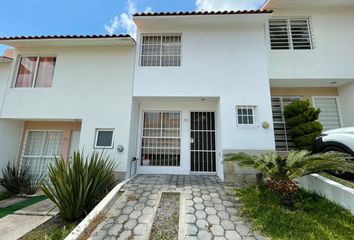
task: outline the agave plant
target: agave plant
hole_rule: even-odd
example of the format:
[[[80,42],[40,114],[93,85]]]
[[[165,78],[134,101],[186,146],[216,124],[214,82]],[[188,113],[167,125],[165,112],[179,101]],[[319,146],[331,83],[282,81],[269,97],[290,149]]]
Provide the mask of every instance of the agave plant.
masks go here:
[[[0,184],[8,191],[10,195],[15,195],[20,193],[26,185],[27,187],[30,182],[31,182],[31,177],[29,173],[29,167],[27,164],[23,164],[19,169],[14,162],[12,165],[10,162],[8,162],[6,168],[2,170],[2,178],[0,178]]]
[[[41,188],[48,198],[52,200],[58,207],[62,218],[69,221],[77,220],[88,214],[101,199],[106,195],[108,191],[112,189],[115,184],[114,175],[114,171],[115,167],[114,163],[110,158],[96,152],[92,153],[90,157],[84,157],[79,152],[75,152],[70,164],[67,165],[63,158],[59,159],[55,158],[55,164],[49,167],[49,177],[50,181],[46,181],[42,183]]]
[[[275,152],[267,153],[260,156],[250,155],[245,153],[229,154],[225,155],[224,161],[233,161],[244,167],[252,167],[258,170],[262,173],[267,176],[267,185],[269,189],[277,194],[286,205],[291,205],[294,194],[299,190],[295,180],[300,177],[314,173],[328,170],[332,170],[342,172],[354,172],[354,164],[346,160],[347,155],[342,153],[335,152],[331,152],[312,154],[306,150],[302,150],[300,151],[291,151],[288,155],[283,157]]]

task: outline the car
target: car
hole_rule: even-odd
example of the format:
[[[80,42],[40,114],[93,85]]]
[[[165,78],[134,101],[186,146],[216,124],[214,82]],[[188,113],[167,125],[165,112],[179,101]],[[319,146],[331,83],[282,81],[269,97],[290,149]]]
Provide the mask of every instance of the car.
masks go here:
[[[354,157],[354,127],[348,127],[344,128],[341,128],[324,131],[315,141],[313,144],[313,152],[317,153],[318,152],[322,152],[337,151],[341,152],[346,153]]]

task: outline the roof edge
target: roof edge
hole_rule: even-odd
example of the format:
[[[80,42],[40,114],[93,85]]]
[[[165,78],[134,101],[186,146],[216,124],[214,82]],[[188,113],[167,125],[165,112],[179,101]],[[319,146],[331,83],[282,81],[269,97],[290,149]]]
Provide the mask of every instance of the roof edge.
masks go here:
[[[114,34],[110,35],[106,34],[108,35],[51,35],[31,36],[16,36],[4,37],[0,37],[0,41],[15,40],[31,40],[50,39],[98,39],[117,38],[130,38],[134,39],[128,34]]]
[[[164,16],[198,16],[203,15],[201,16],[216,15],[232,15],[253,14],[269,14],[273,13],[273,10],[259,9],[257,10],[250,10],[222,11],[204,11],[180,12],[158,12],[154,13],[150,12],[144,13],[136,13],[132,16],[135,17],[145,17]]]

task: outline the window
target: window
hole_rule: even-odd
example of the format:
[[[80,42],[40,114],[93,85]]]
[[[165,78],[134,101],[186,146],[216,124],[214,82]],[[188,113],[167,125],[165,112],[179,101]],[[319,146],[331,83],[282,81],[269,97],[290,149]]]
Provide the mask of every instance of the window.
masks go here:
[[[313,49],[313,38],[311,30],[310,18],[273,18],[269,20],[269,31],[270,35],[271,49],[276,50],[284,50],[288,49],[295,50],[304,50]]]
[[[301,99],[301,97],[291,96],[272,96],[272,110],[274,129],[276,150],[279,151],[289,151],[295,149],[295,146],[288,132],[288,128],[286,126],[284,115],[284,107],[296,100]]]
[[[95,144],[95,148],[113,148],[113,134],[114,130],[112,129],[96,129],[96,135]]]
[[[26,132],[25,140],[25,144],[23,150],[20,166],[21,168],[25,162],[29,167],[29,173],[38,179],[42,177],[42,176],[46,177],[48,172],[48,166],[55,162],[55,156],[60,158],[61,154],[63,132],[54,130],[47,131],[43,130],[30,130]]]
[[[171,34],[172,35],[166,34],[162,35],[154,35],[142,36],[141,45],[141,53],[140,60],[141,66],[181,66],[181,35]]]
[[[236,107],[237,123],[239,125],[255,125],[255,110],[256,106],[244,105],[240,105]]]
[[[26,57],[20,57],[17,75],[15,85],[16,88],[51,87],[52,83],[56,59],[55,57],[47,57],[31,56]]]
[[[313,101],[314,105],[316,108],[320,108],[321,111],[319,116],[319,120],[323,126],[323,130],[328,130],[332,129],[341,128],[341,124],[339,110],[337,101],[336,97],[327,96],[329,97],[321,97],[315,96],[317,97],[313,97]]]
[[[143,127],[142,131],[141,158],[141,166],[180,166],[180,143],[181,129],[180,118],[181,112],[144,112]]]

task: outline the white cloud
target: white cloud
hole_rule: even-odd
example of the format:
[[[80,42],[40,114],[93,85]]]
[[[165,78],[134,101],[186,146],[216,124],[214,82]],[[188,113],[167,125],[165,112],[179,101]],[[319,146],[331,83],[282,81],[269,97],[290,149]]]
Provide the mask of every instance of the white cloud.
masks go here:
[[[264,0],[196,0],[196,10],[199,11],[216,11],[221,10],[219,11],[226,10],[248,10],[257,9],[263,4]]]
[[[110,25],[105,25],[104,27],[108,34],[113,34],[119,31],[120,29],[121,33],[126,33],[130,35],[134,38],[136,37],[136,26],[134,22],[133,23],[132,15],[137,12],[136,5],[136,3],[132,0],[127,0],[126,12],[121,13],[120,15],[116,15],[111,21]],[[151,12],[153,8],[149,7],[146,7],[144,11],[145,12]]]

